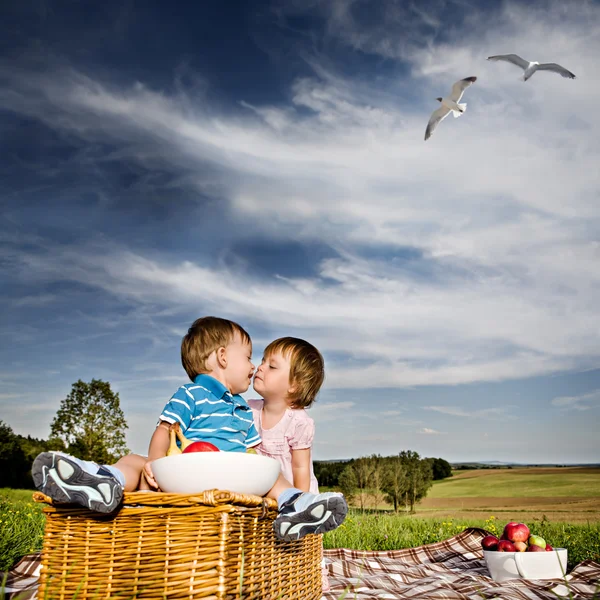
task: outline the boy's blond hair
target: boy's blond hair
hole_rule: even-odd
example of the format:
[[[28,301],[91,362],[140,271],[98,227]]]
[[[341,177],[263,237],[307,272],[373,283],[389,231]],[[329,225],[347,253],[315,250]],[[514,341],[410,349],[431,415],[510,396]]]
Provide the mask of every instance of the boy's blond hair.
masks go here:
[[[238,323],[217,317],[208,316],[197,319],[190,327],[181,344],[181,356],[182,364],[191,381],[194,381],[197,375],[210,372],[211,370],[206,363],[209,356],[220,347],[225,347],[233,341],[236,333],[240,335],[242,342],[251,344],[251,337]]]
[[[284,337],[273,341],[265,349],[264,354],[265,358],[277,353],[290,358],[290,373],[289,377],[290,383],[295,389],[290,396],[293,408],[309,408],[315,400],[324,380],[324,359],[316,347],[304,340],[292,337]]]

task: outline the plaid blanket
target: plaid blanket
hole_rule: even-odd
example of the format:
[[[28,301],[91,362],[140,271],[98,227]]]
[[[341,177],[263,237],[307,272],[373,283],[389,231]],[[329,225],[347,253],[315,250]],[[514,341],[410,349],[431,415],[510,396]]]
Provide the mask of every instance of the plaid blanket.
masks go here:
[[[479,541],[487,534],[483,529],[469,528],[458,535],[442,542],[410,549],[382,552],[368,552],[345,549],[328,550],[324,552],[329,576],[330,590],[324,593],[323,600],[373,600],[435,599],[444,600],[472,600],[491,599],[514,600],[555,600],[561,596],[574,600],[600,598],[600,564],[592,561],[581,562],[568,574],[566,583],[559,580],[512,580],[502,583],[495,583],[488,575]],[[40,565],[40,553],[25,556],[9,573],[5,586],[8,598],[23,600],[32,600],[36,598],[37,581]]]
[[[0,574],[1,581],[4,581],[4,588],[6,599],[14,598],[20,600],[28,600],[36,598],[38,579],[39,573],[41,566],[41,553],[38,552],[24,557],[15,565],[11,571],[6,574]],[[2,597],[0,592],[0,598]]]
[[[516,579],[501,583],[494,582],[490,577],[484,560],[480,542],[488,532],[478,528],[468,528],[456,536],[444,541],[415,548],[384,552],[367,552],[344,549],[328,550],[324,552],[329,575],[330,589],[323,597],[327,600],[337,600],[348,589],[347,599],[368,600],[438,599],[443,600],[478,600],[492,598],[506,600],[556,600],[560,595],[572,599],[585,599],[600,598],[600,564],[590,561],[581,563],[567,575],[567,585],[559,580],[526,580]]]

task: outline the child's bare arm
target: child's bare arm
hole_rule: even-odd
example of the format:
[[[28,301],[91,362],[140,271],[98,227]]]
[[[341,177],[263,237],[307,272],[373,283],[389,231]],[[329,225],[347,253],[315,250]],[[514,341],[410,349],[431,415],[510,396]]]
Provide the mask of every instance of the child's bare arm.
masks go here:
[[[169,445],[169,422],[161,421],[155,430],[150,442],[148,454],[148,459],[144,466],[144,475],[149,485],[154,488],[158,489],[158,485],[154,477],[151,466],[151,462],[166,455]]]
[[[310,491],[310,475],[311,471],[310,469],[311,451],[309,447],[305,449],[291,450],[292,460],[292,465],[293,483],[294,487],[303,491]]]

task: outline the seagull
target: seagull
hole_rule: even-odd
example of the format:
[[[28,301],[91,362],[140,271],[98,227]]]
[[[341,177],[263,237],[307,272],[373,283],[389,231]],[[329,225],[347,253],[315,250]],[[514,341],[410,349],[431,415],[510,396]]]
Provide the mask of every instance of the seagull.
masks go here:
[[[458,104],[463,95],[465,90],[477,80],[477,77],[473,76],[458,81],[453,84],[450,95],[444,98],[435,98],[442,104],[439,108],[433,112],[428,123],[425,134],[425,141],[430,138],[438,124],[451,112],[455,118],[459,117],[466,109],[467,103]]]
[[[577,76],[563,67],[555,63],[546,63],[530,62],[515,54],[509,54],[505,55],[499,55],[491,56],[486,60],[499,61],[506,61],[524,69],[523,80],[527,81],[536,71],[540,70],[556,72],[565,78],[575,79]]]

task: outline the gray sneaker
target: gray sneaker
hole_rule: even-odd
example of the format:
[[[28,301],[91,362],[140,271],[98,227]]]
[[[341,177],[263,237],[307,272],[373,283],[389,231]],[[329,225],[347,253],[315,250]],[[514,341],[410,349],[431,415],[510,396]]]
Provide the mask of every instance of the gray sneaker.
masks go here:
[[[50,452],[43,452],[36,457],[32,466],[32,477],[36,488],[57,503],[79,505],[101,513],[109,513],[115,510],[120,504],[123,494],[123,488],[120,482],[106,469],[99,465],[97,474],[88,473],[74,460],[60,453]]]
[[[306,508],[299,510],[295,505],[296,501],[305,494],[299,493],[291,497],[287,502],[283,504],[273,524],[274,531],[277,538],[283,541],[299,540],[309,533],[319,534],[335,529],[342,523],[346,516],[348,507],[343,495],[335,492],[325,492],[314,496],[314,500]]]

